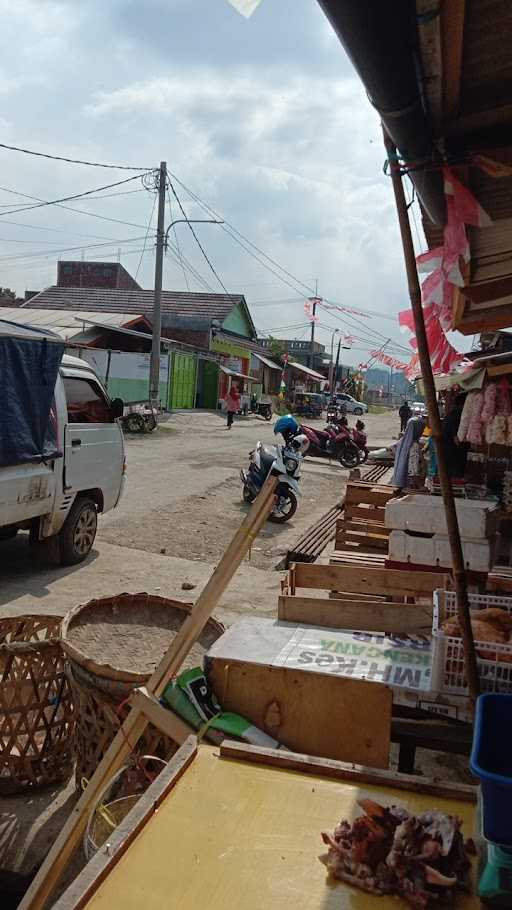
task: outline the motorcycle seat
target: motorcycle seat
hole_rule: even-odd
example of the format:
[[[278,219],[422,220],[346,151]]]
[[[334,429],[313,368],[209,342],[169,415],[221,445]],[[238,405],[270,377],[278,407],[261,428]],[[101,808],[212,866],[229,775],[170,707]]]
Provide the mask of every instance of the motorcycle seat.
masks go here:
[[[270,469],[276,457],[276,452],[274,447],[268,446],[263,446],[260,453],[260,457],[262,466],[267,469]]]

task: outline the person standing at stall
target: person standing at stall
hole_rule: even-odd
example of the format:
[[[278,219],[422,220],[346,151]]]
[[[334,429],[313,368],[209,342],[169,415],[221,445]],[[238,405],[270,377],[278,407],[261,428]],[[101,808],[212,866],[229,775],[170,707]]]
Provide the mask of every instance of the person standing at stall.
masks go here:
[[[457,436],[463,408],[466,397],[466,393],[459,393],[456,397],[451,408],[442,421],[442,436],[444,443],[446,462],[450,477],[455,478],[463,478],[465,473],[468,448],[467,444],[458,441]]]
[[[412,488],[416,489],[423,485],[423,468],[420,441],[425,425],[425,419],[421,417],[413,417],[408,421],[405,433],[400,440],[396,450],[392,483],[400,488]]]
[[[225,403],[227,412],[227,428],[231,430],[233,423],[235,414],[240,410],[241,399],[237,385],[232,385],[225,399]]]
[[[412,416],[412,412],[408,404],[407,400],[404,400],[398,412],[400,420],[400,434],[404,433],[406,427],[409,420]]]

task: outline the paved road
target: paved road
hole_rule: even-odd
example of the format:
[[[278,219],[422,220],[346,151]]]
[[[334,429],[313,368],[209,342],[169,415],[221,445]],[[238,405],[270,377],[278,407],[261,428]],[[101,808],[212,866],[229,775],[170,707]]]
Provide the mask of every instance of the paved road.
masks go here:
[[[60,613],[89,598],[124,591],[148,591],[192,601],[209,576],[247,510],[240,498],[239,469],[247,464],[249,450],[258,438],[270,443],[274,440],[272,425],[256,418],[237,421],[233,430],[228,432],[221,417],[211,413],[185,412],[174,414],[168,422],[153,435],[127,438],[128,485],[119,508],[101,517],[95,549],[85,564],[69,568],[37,566],[32,559],[25,533],[2,545],[0,563],[0,604],[4,615],[25,612]],[[337,464],[307,459],[304,467],[301,499],[296,517],[285,526],[266,525],[253,547],[250,564],[244,563],[222,601],[221,615],[228,621],[241,612],[273,613],[281,574],[273,570],[293,541],[342,495],[347,475]],[[396,417],[385,415],[368,416],[369,444],[379,445],[389,442],[396,427]],[[197,586],[191,593],[182,591],[183,581]]]

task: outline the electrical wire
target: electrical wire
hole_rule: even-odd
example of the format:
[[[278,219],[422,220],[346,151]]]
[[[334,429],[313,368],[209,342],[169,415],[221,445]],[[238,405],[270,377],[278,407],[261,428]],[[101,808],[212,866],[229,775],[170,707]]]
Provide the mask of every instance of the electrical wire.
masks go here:
[[[166,189],[167,193],[167,199],[169,207],[169,211],[171,222],[173,225],[173,232],[175,240],[176,249],[177,249],[181,267],[186,286],[188,292],[190,289],[188,278],[182,259],[181,250],[179,245],[178,238],[176,230],[176,225],[172,222],[174,221],[173,216],[172,208],[171,199],[169,192],[169,188],[167,185]]]
[[[146,234],[144,240],[144,244],[139,261],[135,275],[135,280],[137,280],[142,261],[146,248],[148,237],[153,219],[157,198],[156,193],[154,196],[153,203],[150,216],[148,222]]]
[[[113,218],[84,210],[79,209],[58,203],[55,203],[55,206],[71,212],[81,214],[101,220],[113,223],[145,230],[146,225],[137,224],[123,220]],[[3,187],[0,186],[0,190],[9,193],[38,201],[39,202],[46,202],[43,199],[24,193]],[[21,223],[9,221],[5,219],[4,223],[21,224]],[[6,213],[1,213],[3,217]]]
[[[209,267],[226,294],[230,294],[227,290],[202,246],[196,233],[186,214],[179,198],[170,179],[168,179],[168,185],[175,198],[181,212],[191,232]]]
[[[0,218],[5,215],[16,214],[24,211],[53,205],[57,205],[62,203],[89,196],[102,190],[112,188],[140,178],[144,175],[139,174],[108,185],[68,196],[49,201],[44,201],[36,203],[30,206],[19,207],[15,209],[8,210],[7,212],[0,212]]]
[[[206,213],[219,219],[223,218],[224,224],[220,226],[234,241],[265,268],[281,281],[300,295],[304,295],[304,289],[310,296],[317,296],[316,290],[294,275],[245,236],[231,223],[205,202],[174,174],[168,172],[171,176]],[[370,315],[394,321],[394,317],[374,311],[370,311],[360,308],[361,315]],[[282,275],[256,255],[247,245],[257,252],[283,273]],[[344,306],[333,301],[324,300],[328,304]],[[291,279],[292,283],[287,279]]]
[[[20,261],[27,259],[44,257],[51,255],[62,253],[94,249],[101,247],[107,247],[112,245],[112,241],[100,243],[76,246],[49,250],[12,256],[0,256],[0,262]],[[129,243],[143,240],[145,237],[138,237],[134,238],[127,238],[117,241],[113,243]]]
[[[198,196],[175,175],[168,171],[168,173],[191,197],[194,201],[202,207],[204,211],[218,219],[222,219],[225,224],[220,226],[228,233],[233,232],[260,254],[291,279],[311,294],[315,293],[313,289],[299,279],[283,267],[276,261],[257,246],[240,232],[228,221]],[[273,273],[282,280],[276,272]],[[293,290],[298,290],[295,286]]]
[[[20,147],[12,146],[0,142],[0,147],[6,150],[19,152],[25,154],[37,157],[69,163],[95,167],[99,167],[108,169],[145,171],[146,172],[153,170],[155,168],[142,166],[140,167],[95,162],[77,159],[40,152]]]

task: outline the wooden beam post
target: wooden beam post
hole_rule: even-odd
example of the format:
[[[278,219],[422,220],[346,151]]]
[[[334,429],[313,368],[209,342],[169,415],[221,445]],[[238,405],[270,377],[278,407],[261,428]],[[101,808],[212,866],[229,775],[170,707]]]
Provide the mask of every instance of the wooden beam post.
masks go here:
[[[141,696],[135,696],[136,707],[132,708],[57,838],[19,906],[18,910],[41,910],[52,893],[80,842],[92,807],[98,801],[106,784],[121,766],[144,732],[148,722],[147,716],[140,708]],[[269,474],[258,496],[188,616],[152,675],[147,685],[148,694],[159,697],[170,679],[176,674],[260,530],[267,519],[275,503],[276,478]]]
[[[454,586],[456,592],[458,617],[461,626],[464,649],[464,657],[470,695],[473,701],[478,697],[480,690],[473,636],[471,625],[466,574],[454,496],[448,471],[436,393],[425,326],[417,269],[408,213],[400,171],[396,161],[396,148],[384,131],[384,141],[389,160],[405,262],[411,306],[413,312],[420,364],[427,404],[429,423],[435,443],[440,483],[444,504],[453,566]]]

